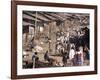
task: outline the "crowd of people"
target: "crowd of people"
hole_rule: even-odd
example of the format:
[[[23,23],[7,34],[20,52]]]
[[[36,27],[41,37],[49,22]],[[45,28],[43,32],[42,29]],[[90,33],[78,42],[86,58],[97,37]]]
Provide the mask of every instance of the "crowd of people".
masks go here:
[[[56,47],[57,51],[56,53],[62,54],[62,61],[65,67],[68,61],[66,60],[70,60],[71,66],[78,65],[83,65],[84,61],[87,60],[89,61],[90,57],[89,46],[89,30],[86,26],[85,28],[82,28],[78,31],[73,31],[77,33],[75,34],[70,35],[70,33],[69,32],[65,34],[64,32],[60,32],[57,39],[57,43]]]
[[[50,57],[51,55],[50,56],[49,51],[46,51],[44,54],[44,60],[46,63],[47,61],[49,65],[54,66],[66,66],[64,67],[69,66],[83,66],[86,59],[88,62],[86,65],[89,65],[90,56],[89,47],[90,49],[89,44],[89,30],[86,26],[85,28],[82,28],[78,31],[76,31],[75,30],[76,34],[71,34],[71,36],[69,32],[63,33],[65,32],[59,32],[56,34],[57,38],[56,45],[56,50],[55,54],[60,54],[60,55],[62,59],[62,60],[63,61],[59,62],[55,59],[53,59]],[[36,65],[40,66],[38,65],[39,57],[38,55],[37,57],[38,52],[34,52],[32,56],[33,66],[34,67],[36,67]],[[31,46],[31,48],[34,48],[34,46]],[[33,43],[33,40],[32,41]]]

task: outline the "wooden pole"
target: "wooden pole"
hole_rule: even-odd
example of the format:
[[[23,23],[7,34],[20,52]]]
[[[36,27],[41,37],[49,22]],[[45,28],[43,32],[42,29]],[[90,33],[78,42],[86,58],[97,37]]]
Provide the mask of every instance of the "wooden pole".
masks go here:
[[[50,22],[49,25],[49,55],[51,52],[50,53],[51,47],[50,48],[51,45],[51,41],[50,43],[51,37],[51,26],[52,26]]]

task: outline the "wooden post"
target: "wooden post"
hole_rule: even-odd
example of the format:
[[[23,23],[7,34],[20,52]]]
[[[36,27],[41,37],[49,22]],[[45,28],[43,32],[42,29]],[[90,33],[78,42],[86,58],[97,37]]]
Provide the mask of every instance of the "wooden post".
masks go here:
[[[48,28],[49,26],[49,51],[48,51],[50,55],[51,51],[50,53],[51,47],[50,48],[51,45],[50,41],[51,39],[51,26],[52,26],[50,22]]]
[[[56,50],[55,52],[56,43],[55,45],[56,39],[56,30],[57,26],[56,28],[56,22],[52,21],[54,22],[49,23],[49,40],[50,38],[49,45],[49,53],[51,54],[55,54]],[[51,41],[51,42],[50,43],[50,41]]]
[[[25,43],[27,43],[28,39],[28,32],[24,34],[26,35],[25,38]]]

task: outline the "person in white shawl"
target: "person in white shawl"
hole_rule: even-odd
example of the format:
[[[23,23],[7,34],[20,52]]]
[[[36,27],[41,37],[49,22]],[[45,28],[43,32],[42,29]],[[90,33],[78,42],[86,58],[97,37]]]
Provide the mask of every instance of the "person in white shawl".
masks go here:
[[[71,47],[69,54],[69,58],[71,62],[71,65],[73,65],[73,61],[75,53],[74,47]]]

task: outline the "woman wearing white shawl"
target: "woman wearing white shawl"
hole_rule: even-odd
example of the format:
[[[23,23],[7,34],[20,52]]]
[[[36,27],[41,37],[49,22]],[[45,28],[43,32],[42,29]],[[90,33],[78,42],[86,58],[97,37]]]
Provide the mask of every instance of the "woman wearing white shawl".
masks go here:
[[[71,65],[73,65],[73,61],[75,53],[74,47],[71,47],[69,54],[69,58],[71,62]]]

